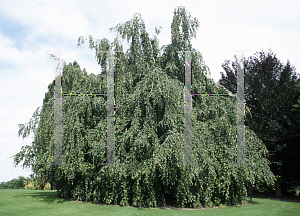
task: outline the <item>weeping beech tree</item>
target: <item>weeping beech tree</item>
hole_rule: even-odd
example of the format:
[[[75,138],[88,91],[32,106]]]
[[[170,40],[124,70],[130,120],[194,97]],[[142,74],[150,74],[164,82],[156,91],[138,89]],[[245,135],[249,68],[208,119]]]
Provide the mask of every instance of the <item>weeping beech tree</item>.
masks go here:
[[[33,119],[27,124],[20,124],[19,136],[27,137],[30,132],[34,132],[34,140],[32,145],[23,147],[19,153],[14,156],[15,163],[28,166],[44,180],[48,180],[57,190],[60,197],[111,204],[142,206],[162,206],[174,200],[180,207],[202,207],[222,204],[229,205],[240,204],[248,200],[252,189],[265,185],[273,186],[275,178],[268,165],[267,150],[259,138],[247,127],[245,140],[246,152],[245,161],[248,165],[235,166],[236,138],[236,101],[235,97],[216,97],[194,96],[192,107],[192,153],[193,164],[184,166],[184,100],[183,96],[184,80],[184,54],[176,51],[192,50],[192,92],[201,93],[228,94],[228,90],[216,85],[213,80],[207,77],[209,70],[204,63],[200,52],[192,48],[191,39],[195,37],[199,23],[196,18],[192,18],[185,8],[177,7],[174,12],[171,44],[160,48],[158,38],[161,28],[157,27],[153,38],[149,37],[143,20],[140,15],[136,15],[124,24],[119,24],[110,30],[118,33],[113,43],[106,39],[98,40],[91,38],[79,37],[78,45],[89,41],[89,47],[95,51],[97,60],[103,71],[99,75],[89,74],[81,68],[75,60],[72,64],[63,64],[62,83],[63,92],[83,93],[90,92],[106,94],[107,88],[107,53],[98,51],[115,50],[115,96],[115,153],[116,165],[103,165],[106,161],[106,132],[107,128],[106,117],[106,96],[86,96],[63,97],[63,129],[62,136],[64,165],[55,166],[50,164],[53,160],[54,126],[53,98],[54,90],[54,80],[49,86],[41,110],[36,111]],[[126,39],[130,44],[130,49],[124,53],[120,39]]]

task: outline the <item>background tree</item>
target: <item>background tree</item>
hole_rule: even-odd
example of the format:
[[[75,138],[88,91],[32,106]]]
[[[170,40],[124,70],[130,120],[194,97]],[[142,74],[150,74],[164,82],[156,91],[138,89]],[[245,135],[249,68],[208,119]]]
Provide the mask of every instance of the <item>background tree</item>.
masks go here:
[[[66,198],[71,197],[81,200],[139,206],[155,206],[164,205],[169,201],[175,201],[179,206],[196,207],[224,204],[230,205],[247,201],[253,187],[259,188],[261,184],[273,185],[275,177],[268,167],[267,149],[251,130],[246,129],[247,154],[245,162],[253,165],[240,167],[229,165],[235,161],[236,126],[235,97],[195,97],[193,104],[193,165],[184,166],[184,124],[183,93],[184,79],[179,76],[179,71],[165,68],[169,49],[159,49],[157,36],[151,39],[145,29],[145,25],[140,15],[136,14],[132,19],[111,29],[118,34],[113,43],[106,39],[96,40],[90,36],[89,38],[80,37],[78,41],[79,45],[88,40],[91,49],[95,50],[96,58],[102,69],[102,73],[96,76],[81,70],[77,62],[64,65],[62,77],[63,92],[89,92],[106,93],[106,63],[107,53],[97,51],[118,50],[115,55],[115,151],[117,166],[105,166],[106,130],[106,99],[102,97],[63,97],[63,162],[71,165],[53,166],[53,131],[54,124],[53,107],[53,82],[49,86],[49,90],[46,94],[31,149],[35,149],[33,154],[17,154],[14,158],[17,165],[28,157],[32,158],[32,168],[35,173],[41,172],[43,177],[49,179],[50,183],[55,185],[59,195]],[[225,89],[217,86],[212,79],[207,78],[207,69],[199,51],[194,50],[192,60],[193,91],[199,93],[227,93]],[[177,42],[176,49],[191,49],[185,44],[190,44],[191,34],[187,34],[192,26],[191,19],[183,7],[175,8],[172,28],[176,26],[184,32],[184,37],[174,40],[166,47],[174,47]],[[124,53],[119,38],[127,39],[130,44],[130,49]],[[175,31],[172,32],[172,39],[181,31]],[[21,134],[26,133],[21,127]],[[43,144],[37,148],[37,143]],[[162,56],[159,50],[163,50]],[[158,27],[156,33],[160,32]]]
[[[22,176],[17,177],[19,178],[15,178],[9,181],[5,182],[1,182],[0,185],[0,189],[24,189],[24,183],[26,183],[32,179],[28,177],[26,178]]]
[[[250,108],[251,114],[246,117],[246,125],[256,133],[259,138],[263,141],[270,152],[271,169],[278,178],[276,189],[276,195],[281,196],[280,181],[282,184],[284,192],[289,192],[299,185],[300,181],[299,174],[300,165],[299,161],[300,137],[299,131],[300,127],[297,116],[292,109],[296,101],[299,96],[299,92],[296,87],[300,80],[294,68],[289,61],[284,66],[277,57],[270,49],[269,53],[262,52],[258,52],[253,56],[244,62],[245,74],[245,98],[247,106]],[[219,83],[235,94],[236,93],[237,65],[237,60],[233,62],[227,60],[222,66],[226,74],[221,71],[221,78]]]

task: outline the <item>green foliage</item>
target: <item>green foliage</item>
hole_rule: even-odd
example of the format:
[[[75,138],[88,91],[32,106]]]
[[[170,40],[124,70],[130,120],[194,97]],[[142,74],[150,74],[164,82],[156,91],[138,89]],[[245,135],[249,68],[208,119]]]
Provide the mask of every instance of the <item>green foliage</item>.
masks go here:
[[[299,158],[300,150],[300,124],[297,114],[297,109],[293,109],[300,95],[298,89],[296,88],[299,83],[300,79],[294,68],[289,61],[284,66],[271,50],[267,53],[263,52],[259,52],[245,60],[244,64],[245,72],[245,100],[247,105],[251,111],[251,117],[249,114],[246,119],[246,125],[253,130],[266,146],[270,153],[270,167],[272,171],[277,177],[281,177],[280,180],[283,184],[283,191],[287,191],[292,188],[300,184],[300,175],[298,171],[300,168],[300,162]],[[219,81],[219,83],[234,93],[236,93],[237,66],[237,58],[235,62],[227,61],[222,65],[226,74],[222,73],[222,77]]]
[[[38,181],[34,180],[32,180],[28,181],[28,182],[23,185],[25,185],[25,189],[28,190],[35,190],[39,189]]]
[[[297,103],[294,105],[292,106],[294,107],[293,110],[293,111],[298,112],[299,118],[300,116],[300,96],[297,100]],[[297,88],[300,93],[300,83],[298,83]]]
[[[26,178],[22,176],[19,176],[18,179],[15,178],[7,182],[1,182],[0,185],[0,189],[18,189],[37,190],[50,190],[51,188],[51,186],[49,182],[44,182],[38,179],[39,178],[28,177]]]
[[[15,178],[9,181],[5,182],[1,182],[0,185],[0,189],[24,189],[24,182],[26,182],[30,180],[30,178],[26,178],[22,176],[17,177],[19,178]]]
[[[246,154],[245,162],[252,165],[232,166],[235,161],[236,129],[235,97],[193,97],[193,112],[192,116],[193,128],[193,165],[184,165],[184,124],[183,94],[184,80],[177,71],[166,67],[170,50],[189,48],[181,40],[189,40],[195,33],[187,28],[196,27],[195,23],[187,25],[192,19],[185,12],[184,8],[176,8],[172,27],[178,19],[183,21],[178,24],[183,33],[176,46],[172,42],[161,56],[157,38],[150,39],[143,20],[138,16],[127,22],[111,29],[130,43],[130,49],[126,52],[115,52],[115,146],[116,164],[104,166],[106,162],[106,98],[85,96],[63,97],[63,131],[62,136],[64,165],[56,166],[50,165],[53,161],[54,126],[53,97],[54,82],[49,85],[40,114],[39,124],[31,147],[33,154],[26,153],[13,157],[18,165],[25,157],[30,157],[32,169],[43,180],[47,180],[54,185],[61,197],[112,204],[142,206],[160,206],[171,200],[183,207],[200,207],[224,204],[231,205],[244,202],[253,188],[258,188],[264,182],[272,187],[275,178],[268,166],[267,149],[248,127],[246,130]],[[84,93],[91,92],[105,94],[107,86],[106,81],[106,53],[98,50],[123,50],[117,37],[111,44],[107,39],[95,40],[89,36],[90,48],[95,50],[98,63],[102,66],[102,73],[96,76],[82,71],[77,63],[64,64],[62,78],[63,92],[74,93]],[[200,52],[196,51],[192,53],[192,66],[193,92],[202,93],[228,93],[226,89],[218,87],[214,82],[206,76],[208,69],[204,64]],[[81,36],[78,41],[79,45],[86,41]],[[180,59],[176,67],[185,61]]]

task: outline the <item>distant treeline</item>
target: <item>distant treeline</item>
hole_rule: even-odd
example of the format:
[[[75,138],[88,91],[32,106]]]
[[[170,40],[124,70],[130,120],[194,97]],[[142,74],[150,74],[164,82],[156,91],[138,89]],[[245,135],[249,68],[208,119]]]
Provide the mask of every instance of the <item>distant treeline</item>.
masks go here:
[[[26,178],[22,176],[17,177],[19,178],[15,178],[9,181],[5,182],[1,182],[0,185],[0,189],[24,189],[25,186],[24,183],[25,182],[31,181],[33,179],[30,177],[26,177]]]

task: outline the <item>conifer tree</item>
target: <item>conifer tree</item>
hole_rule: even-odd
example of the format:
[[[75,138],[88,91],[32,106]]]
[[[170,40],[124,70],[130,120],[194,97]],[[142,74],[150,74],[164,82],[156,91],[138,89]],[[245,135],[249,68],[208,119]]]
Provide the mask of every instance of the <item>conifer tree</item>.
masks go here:
[[[263,51],[255,53],[255,55],[250,57],[244,62],[245,74],[245,99],[247,106],[251,109],[251,114],[246,119],[246,125],[253,130],[258,137],[263,141],[270,153],[270,167],[272,171],[277,177],[275,195],[282,196],[281,190],[285,195],[290,191],[299,186],[300,180],[300,176],[298,170],[300,169],[299,156],[300,128],[299,119],[293,107],[300,95],[297,86],[300,82],[299,75],[289,61],[284,65],[271,50],[267,53]],[[233,62],[227,60],[222,66],[225,72],[219,81],[219,83],[234,93],[236,92],[237,68],[237,61]]]

